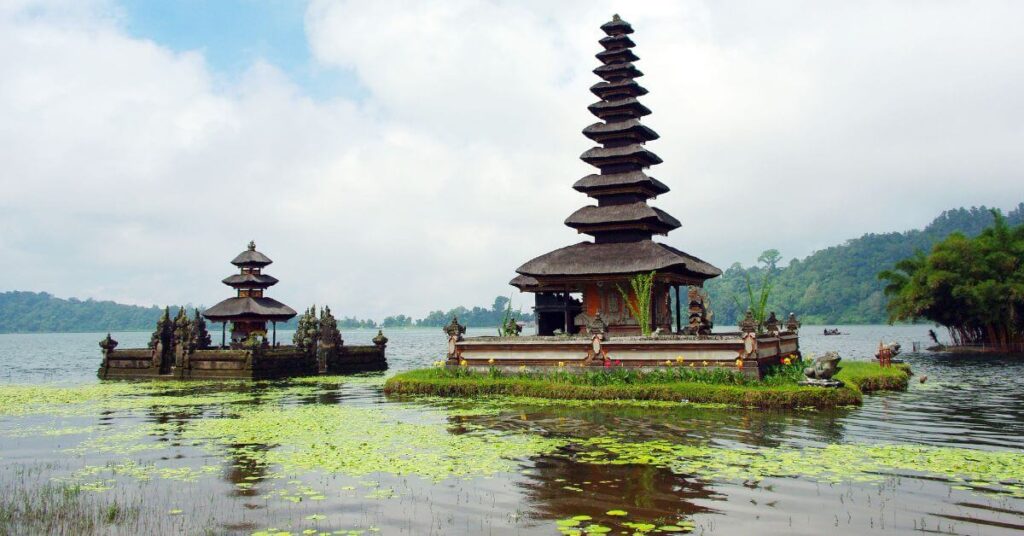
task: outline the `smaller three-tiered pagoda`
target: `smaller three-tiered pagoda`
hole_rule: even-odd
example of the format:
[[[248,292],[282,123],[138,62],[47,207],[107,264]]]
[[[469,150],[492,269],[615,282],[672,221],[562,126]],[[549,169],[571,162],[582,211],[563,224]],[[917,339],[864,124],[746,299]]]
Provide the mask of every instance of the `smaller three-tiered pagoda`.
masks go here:
[[[202,312],[203,318],[223,324],[220,347],[212,347],[205,323],[197,311],[194,321],[182,309],[173,321],[167,307],[146,348],[118,348],[118,342],[109,335],[99,343],[104,355],[97,375],[101,378],[146,378],[213,379],[236,378],[259,379],[383,370],[387,368],[385,353],[388,340],[380,329],[369,345],[345,345],[330,307],[324,307],[317,316],[315,307],[310,307],[300,319],[291,344],[277,344],[276,324],[296,317],[296,310],[264,295],[267,288],[277,283],[277,279],[262,271],[273,262],[250,242],[246,250],[231,260],[240,272],[224,279],[223,283],[235,289],[237,294]],[[232,323],[231,345],[226,344],[226,325]],[[272,324],[273,333],[268,341],[267,322]]]
[[[225,278],[222,282],[236,290],[237,295],[222,301],[206,310],[202,315],[209,321],[222,323],[222,347],[225,342],[225,328],[227,321],[232,323],[232,343],[236,344],[246,340],[251,334],[266,337],[268,321],[273,327],[272,344],[276,345],[276,322],[285,322],[297,315],[296,311],[281,302],[265,296],[266,289],[278,283],[278,279],[261,272],[265,267],[272,264],[272,260],[257,250],[254,241],[250,241],[246,250],[235,257],[231,263],[240,269],[240,273]]]

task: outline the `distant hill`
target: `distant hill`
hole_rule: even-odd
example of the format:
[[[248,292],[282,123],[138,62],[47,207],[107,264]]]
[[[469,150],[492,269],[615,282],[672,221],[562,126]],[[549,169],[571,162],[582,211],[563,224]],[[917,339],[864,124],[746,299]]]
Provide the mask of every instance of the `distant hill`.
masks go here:
[[[152,330],[163,309],[155,306],[147,307],[120,304],[110,301],[62,299],[47,293],[13,291],[0,293],[0,333],[51,332],[83,332]],[[172,307],[172,314],[176,314],[178,307]]]
[[[949,210],[944,212],[922,230],[866,235],[814,253],[802,260],[793,259],[787,266],[776,268],[773,273],[774,287],[768,307],[781,316],[795,311],[803,322],[818,324],[846,324],[885,323],[887,319],[882,282],[877,279],[877,272],[891,267],[894,263],[913,254],[916,250],[929,251],[934,244],[955,231],[974,237],[993,222],[990,209],[983,206]],[[762,266],[744,268],[736,262],[720,277],[708,282],[706,286],[712,301],[716,325],[723,327],[736,324],[740,311],[745,310],[749,303],[744,274],[749,275],[757,290],[767,269]],[[1005,214],[1010,225],[1024,224],[1024,202]]]

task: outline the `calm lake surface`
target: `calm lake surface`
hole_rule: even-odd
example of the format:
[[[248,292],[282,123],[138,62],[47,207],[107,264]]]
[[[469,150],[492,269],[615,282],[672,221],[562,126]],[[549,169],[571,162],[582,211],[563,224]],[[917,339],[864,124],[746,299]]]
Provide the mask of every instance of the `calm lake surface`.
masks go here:
[[[913,340],[927,345],[927,326],[848,326],[841,336],[823,336],[821,327],[805,326],[800,335],[804,355],[836,350],[848,360],[867,360],[881,340],[900,342],[915,374],[909,392],[867,396],[862,407],[823,411],[767,411],[665,403],[582,403],[508,399],[462,401],[385,397],[381,388],[386,374],[429,365],[443,356],[446,341],[438,328],[387,331],[390,372],[380,375],[250,383],[98,382],[100,334],[37,334],[0,336],[0,533],[229,534],[666,534],[688,530],[695,534],[847,534],[892,533],[998,534],[1024,531],[1024,359],[996,356],[910,353]],[[144,346],[149,333],[114,333],[122,347]],[[367,344],[376,331],[342,330],[348,344]]]

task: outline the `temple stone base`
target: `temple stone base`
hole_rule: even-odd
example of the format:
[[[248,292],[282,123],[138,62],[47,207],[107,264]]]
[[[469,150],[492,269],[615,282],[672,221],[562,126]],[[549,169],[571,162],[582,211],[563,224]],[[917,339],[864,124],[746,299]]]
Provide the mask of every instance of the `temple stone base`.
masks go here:
[[[103,363],[97,373],[101,379],[129,378],[196,379],[257,379],[280,378],[386,370],[387,364],[384,345],[350,346],[346,345],[328,352],[322,352],[318,355],[303,351],[296,346],[262,347],[254,349],[203,349],[175,358],[174,353],[169,351],[167,356],[155,349],[111,349],[105,352]]]
[[[555,368],[569,372],[601,370],[606,367],[626,367],[634,369],[655,369],[671,367],[685,367],[697,369],[718,368],[736,370],[754,377],[763,377],[769,367],[780,364],[784,358],[800,359],[799,338],[795,331],[767,335],[736,332],[703,336],[663,335],[656,337],[611,337],[606,340],[601,336],[547,336],[450,338],[447,366],[461,366],[487,368],[492,367],[511,372],[525,370],[534,371]]]

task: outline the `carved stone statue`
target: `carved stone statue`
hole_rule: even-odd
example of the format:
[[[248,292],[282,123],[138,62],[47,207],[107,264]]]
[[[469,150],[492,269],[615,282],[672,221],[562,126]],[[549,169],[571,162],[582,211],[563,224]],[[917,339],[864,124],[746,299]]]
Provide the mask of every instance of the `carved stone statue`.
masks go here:
[[[788,317],[785,327],[789,332],[796,333],[800,327],[800,323],[797,318],[795,313],[791,312]]]
[[[464,339],[462,335],[466,333],[466,327],[458,322],[457,316],[454,315],[450,323],[441,330],[448,335],[449,339],[454,336],[458,342]]]
[[[766,332],[772,335],[777,335],[779,331],[780,325],[778,320],[774,311],[771,311],[769,317],[765,320],[764,327]]]
[[[187,368],[186,358],[193,350],[192,324],[188,316],[183,307],[181,307],[175,319],[174,324],[174,342],[175,362],[177,366]]]
[[[605,340],[607,337],[608,324],[602,318],[600,311],[598,311],[593,318],[588,321],[586,325],[587,333],[592,336],[600,335]]]
[[[296,330],[293,336],[293,341],[294,345],[307,354],[314,354],[316,351],[320,334],[320,322],[316,315],[315,305],[306,309],[303,315],[299,318]]]
[[[99,341],[99,345],[102,350],[103,357],[101,366],[104,368],[108,368],[109,356],[113,353],[114,349],[118,346],[118,342],[111,337],[109,332],[104,340]]]
[[[692,335],[706,335],[710,334],[713,328],[713,318],[714,314],[710,307],[711,303],[707,292],[698,287],[689,287],[687,294],[687,298],[689,302],[688,313],[688,326],[685,333]]]
[[[379,349],[384,350],[389,340],[383,333],[380,328],[377,335],[372,339],[373,344],[377,346]]]
[[[514,317],[509,316],[502,327],[502,336],[508,337],[512,337],[519,336],[522,330],[522,326],[518,323]]]
[[[805,368],[804,373],[807,378],[813,380],[831,380],[838,369],[838,363],[842,360],[837,352],[829,352],[824,355],[815,358],[810,367]]]
[[[748,309],[745,315],[738,325],[739,328],[742,333],[755,333],[757,329],[757,323],[753,315],[752,310]]]
[[[212,340],[207,328],[205,320],[196,308],[194,311],[194,317],[192,321],[192,349],[206,349],[211,346]]]

